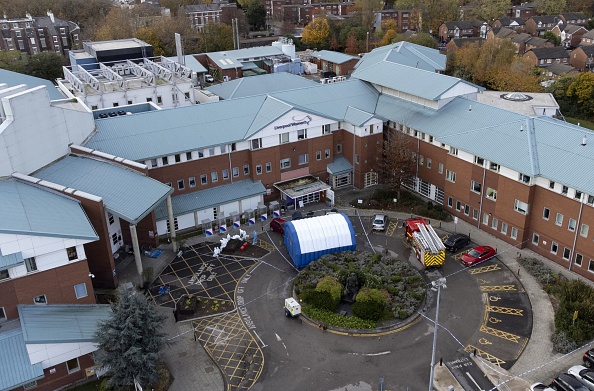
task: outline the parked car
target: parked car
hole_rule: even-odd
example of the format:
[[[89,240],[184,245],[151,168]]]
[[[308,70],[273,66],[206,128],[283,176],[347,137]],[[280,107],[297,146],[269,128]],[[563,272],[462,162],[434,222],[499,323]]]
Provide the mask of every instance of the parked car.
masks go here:
[[[554,389],[543,384],[543,383],[538,382],[533,384],[532,384],[529,389],[531,391],[555,391]]]
[[[303,219],[303,214],[302,216],[301,212],[297,211],[293,213],[291,217],[291,220],[298,220]]]
[[[452,252],[455,252],[466,246],[470,243],[470,239],[467,235],[461,234],[455,234],[447,237],[447,238],[444,242],[446,249]]]
[[[270,229],[275,232],[279,233],[284,236],[284,225],[286,222],[285,220],[279,217],[272,219],[270,223]]]
[[[471,266],[475,264],[491,258],[496,255],[496,250],[489,246],[479,246],[472,249],[467,253],[462,255],[461,262],[466,266]]]
[[[386,229],[388,222],[388,216],[384,214],[375,214],[373,218],[372,229],[375,231],[383,231]]]
[[[568,373],[573,376],[590,390],[594,390],[594,370],[585,367],[580,365],[576,365],[569,368]]]
[[[585,367],[589,368],[593,368],[594,366],[594,349],[589,349],[591,350],[586,351],[583,356],[583,362]]]
[[[573,376],[569,374],[565,373],[561,373],[552,381],[551,386],[558,391],[589,391],[587,387],[585,386]]]
[[[205,74],[205,81],[209,83],[213,83],[214,81],[214,80],[213,76],[209,74]]]

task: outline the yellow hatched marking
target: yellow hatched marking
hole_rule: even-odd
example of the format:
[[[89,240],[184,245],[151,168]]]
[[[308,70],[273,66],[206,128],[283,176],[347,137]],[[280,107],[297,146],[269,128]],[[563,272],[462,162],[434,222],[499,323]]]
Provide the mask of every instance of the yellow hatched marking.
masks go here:
[[[392,236],[395,230],[398,226],[398,219],[395,220],[397,221],[390,221],[390,222],[386,230],[386,235],[391,236]]]
[[[517,289],[515,285],[502,285],[500,286],[496,285],[494,286],[481,286],[480,288],[482,292],[487,292],[506,291],[516,291]]]
[[[486,311],[489,312],[500,313],[509,315],[522,316],[523,316],[523,309],[505,307],[493,306],[486,305]]]
[[[469,269],[469,273],[473,275],[478,274],[490,272],[500,270],[501,268],[499,265],[495,264],[496,265],[491,265],[475,268],[473,268]]]
[[[271,253],[272,252],[276,249],[275,248],[272,244],[261,239],[258,239],[258,245]]]
[[[491,354],[480,349],[472,345],[469,345],[464,348],[465,352],[469,352],[471,353],[475,351],[476,349],[476,355],[492,363],[501,367],[501,365],[506,363],[507,362],[503,360],[496,357]]]
[[[452,258],[456,260],[460,260],[462,256],[462,255],[466,254],[466,252],[463,252],[461,253],[454,254],[453,253]]]
[[[523,337],[503,331],[496,329],[483,325],[481,325],[480,330],[480,331],[494,336],[502,339],[516,343],[519,343],[519,340]]]

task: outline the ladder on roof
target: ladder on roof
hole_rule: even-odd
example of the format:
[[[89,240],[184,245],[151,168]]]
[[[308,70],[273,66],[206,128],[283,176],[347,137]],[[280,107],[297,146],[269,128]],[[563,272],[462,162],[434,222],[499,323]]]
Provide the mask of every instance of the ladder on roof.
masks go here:
[[[420,235],[423,237],[423,241],[427,244],[426,249],[429,249],[431,253],[436,253],[446,249],[440,238],[435,231],[432,226],[419,224],[418,227]]]

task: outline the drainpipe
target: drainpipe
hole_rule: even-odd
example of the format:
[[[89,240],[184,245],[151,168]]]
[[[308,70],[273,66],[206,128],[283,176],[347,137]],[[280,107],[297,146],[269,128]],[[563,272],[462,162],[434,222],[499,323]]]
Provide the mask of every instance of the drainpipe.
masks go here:
[[[229,166],[229,170],[231,181],[232,184],[233,182],[233,176],[232,167],[231,150],[231,145],[228,145],[228,152]],[[239,167],[238,168],[239,170]]]
[[[415,191],[417,191],[417,193],[420,193],[419,178],[418,174],[419,170],[419,166],[420,148],[420,133],[417,129],[417,147],[416,166],[416,174],[415,187]]]
[[[580,208],[575,231],[573,243],[570,255],[570,260],[568,270],[571,271],[572,266],[574,257],[576,244],[578,235],[578,232],[580,228],[582,215],[583,208],[583,204],[584,194],[583,192],[580,197]]]
[[[484,197],[485,188],[486,168],[486,160],[484,160],[483,163],[483,175],[481,187],[481,191],[479,205],[479,215],[477,221],[477,229],[480,229],[481,220],[482,216],[482,208]]]

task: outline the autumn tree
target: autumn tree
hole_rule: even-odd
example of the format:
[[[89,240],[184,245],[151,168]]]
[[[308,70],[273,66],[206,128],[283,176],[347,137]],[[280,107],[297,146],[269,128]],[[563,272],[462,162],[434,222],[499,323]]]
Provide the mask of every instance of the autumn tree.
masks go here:
[[[380,42],[380,46],[385,46],[390,44],[397,41],[395,41],[399,34],[395,31],[397,30],[389,29],[387,30],[386,30]]]
[[[437,33],[440,25],[445,21],[453,21],[459,19],[458,2],[457,0],[416,0],[414,8],[420,10],[421,30],[427,32]]]
[[[117,7],[113,7],[106,17],[104,23],[97,31],[95,35],[95,40],[101,41],[106,40],[126,39],[134,36],[135,28],[133,24],[134,18],[129,10]]]
[[[362,19],[361,22],[363,28],[368,31],[373,27],[374,21],[374,12],[381,10],[383,5],[381,0],[356,0],[355,2],[357,7],[360,9]]]
[[[582,72],[572,81],[567,90],[567,96],[575,99],[583,115],[588,119],[592,119],[594,116],[594,73],[590,72]]]
[[[215,23],[207,23],[198,34],[199,38],[197,52],[211,52],[229,50],[233,50],[233,35],[231,26],[225,24]]]
[[[330,40],[329,49],[334,51],[338,51],[342,48],[341,47],[340,43],[336,35],[336,33],[333,33],[331,38]]]
[[[240,8],[235,7],[226,10],[226,12],[222,13],[220,22],[228,25],[232,27],[232,19],[236,19],[238,23],[239,34],[243,36],[247,36],[249,32],[249,25],[247,17],[245,12]],[[285,32],[292,32],[292,29]]]
[[[313,47],[322,48],[326,47],[328,43],[330,31],[330,26],[327,19],[324,17],[318,17],[306,25],[302,33],[302,41]]]
[[[385,133],[385,140],[383,146],[383,157],[380,162],[379,166],[379,170],[383,183],[387,185],[390,189],[397,192],[397,198],[400,199],[400,191],[403,184],[410,180],[415,172],[414,170],[416,162],[415,158],[413,158],[414,146],[412,142],[412,138],[406,134],[392,129]]]
[[[577,99],[575,95],[569,96],[567,94],[569,87],[578,77],[574,75],[565,75],[553,83],[547,88],[547,92],[552,93],[560,107],[560,111],[566,116],[581,118],[583,115],[577,102]]]
[[[476,4],[476,8],[474,8],[472,12],[475,19],[486,21],[490,23],[494,20],[502,16],[506,15],[506,11],[510,8],[512,4],[511,0],[479,0]]]
[[[438,47],[438,42],[434,39],[432,35],[427,33],[417,33],[409,38],[407,41],[418,45],[423,46],[430,48],[437,49]]]
[[[346,44],[345,53],[353,55],[355,55],[359,53],[359,44],[354,34],[351,34],[347,40]]]
[[[543,15],[558,15],[565,12],[567,5],[566,0],[535,0],[533,3],[535,7],[538,14]]]

